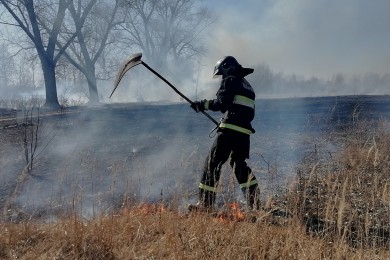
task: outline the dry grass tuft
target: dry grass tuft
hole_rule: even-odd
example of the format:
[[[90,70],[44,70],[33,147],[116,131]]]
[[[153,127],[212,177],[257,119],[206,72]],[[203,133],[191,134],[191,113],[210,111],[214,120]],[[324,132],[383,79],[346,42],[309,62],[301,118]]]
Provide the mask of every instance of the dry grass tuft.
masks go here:
[[[390,194],[389,190],[390,154],[390,134],[385,122],[373,131],[363,133],[360,128],[348,132],[344,149],[337,157],[325,162],[318,162],[305,174],[301,172],[296,185],[294,195],[289,197],[290,205],[297,204],[299,207],[291,206],[290,210],[294,211],[299,218],[304,221],[308,229],[326,237],[328,241],[340,240],[356,248],[373,248],[377,247],[388,248],[390,236]]]

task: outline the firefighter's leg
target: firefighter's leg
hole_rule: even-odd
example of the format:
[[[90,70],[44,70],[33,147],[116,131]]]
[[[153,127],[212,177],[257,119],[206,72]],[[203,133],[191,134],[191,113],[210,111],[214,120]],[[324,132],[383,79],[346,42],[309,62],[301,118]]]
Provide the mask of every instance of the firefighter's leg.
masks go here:
[[[249,209],[257,210],[260,209],[260,189],[256,177],[252,174],[252,170],[248,167],[245,161],[236,161],[232,159],[231,164],[233,164],[234,173],[239,183],[239,185],[245,197]]]
[[[226,139],[223,133],[219,133],[217,137],[214,142],[205,162],[202,177],[199,186],[199,204],[203,207],[208,208],[212,208],[214,204],[216,198],[216,194],[218,182],[220,177],[220,173],[222,165],[226,162],[229,157],[231,151],[230,144]]]
[[[252,170],[247,166],[246,159],[249,158],[250,142],[249,135],[237,134],[234,139],[233,147],[233,151],[231,155],[231,159],[230,164],[233,168],[236,178],[245,197],[248,207],[255,210],[260,209],[260,190],[256,179],[252,172]]]

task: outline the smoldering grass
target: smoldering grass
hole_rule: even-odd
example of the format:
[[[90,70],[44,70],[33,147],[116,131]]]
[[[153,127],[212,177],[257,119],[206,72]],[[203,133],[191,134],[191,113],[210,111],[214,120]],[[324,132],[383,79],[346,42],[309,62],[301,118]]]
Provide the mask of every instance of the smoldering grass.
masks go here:
[[[364,250],[353,250],[339,240],[330,243],[320,238],[308,235],[298,221],[294,221],[288,226],[277,226],[264,222],[253,223],[239,222],[220,223],[212,220],[208,214],[183,215],[173,210],[151,210],[147,211],[140,205],[107,216],[88,221],[84,221],[75,215],[62,219],[55,223],[45,224],[34,222],[23,223],[16,225],[5,223],[0,225],[2,236],[0,240],[2,257],[7,258],[11,255],[21,259],[42,258],[71,259],[134,259],[138,258],[209,259],[322,259],[357,257],[359,259],[372,256],[383,257],[389,256],[389,252],[368,249]]]
[[[84,166],[77,170],[67,166],[66,159],[57,167],[69,175],[58,180],[61,184],[72,188],[70,193],[65,188],[60,191],[63,204],[67,198],[72,206],[68,211],[58,212],[58,218],[48,223],[39,218],[26,218],[18,223],[0,222],[0,258],[18,258],[22,259],[43,258],[66,259],[158,259],[170,258],[177,259],[249,259],[385,259],[390,257],[388,249],[390,220],[390,192],[388,175],[389,170],[390,136],[387,127],[379,127],[373,131],[362,131],[357,128],[343,134],[344,149],[325,160],[319,160],[317,147],[305,164],[301,165],[297,182],[291,184],[290,189],[276,198],[270,198],[267,204],[271,207],[280,207],[292,214],[288,217],[273,215],[263,211],[256,213],[257,221],[231,221],[219,222],[211,213],[188,214],[180,209],[181,200],[192,196],[185,193],[189,186],[177,184],[176,191],[169,199],[139,200],[133,196],[141,186],[145,186],[145,180],[141,177],[149,173],[144,161],[132,154],[116,158],[108,164],[93,152],[93,147],[89,148],[90,153],[75,153],[73,159]],[[106,190],[106,193],[93,198],[93,217],[87,219],[82,213],[88,209],[88,191]],[[167,175],[158,180],[164,183],[158,192],[164,196],[172,180]],[[172,171],[177,181],[180,171],[174,165],[163,163],[163,172]],[[106,200],[111,211],[98,211],[96,207],[102,200]],[[234,191],[231,173],[227,171],[227,191]],[[136,170],[139,174],[134,179],[121,177],[131,170]],[[183,155],[180,165],[186,169],[194,168]],[[103,175],[99,170],[103,165],[106,170]],[[83,185],[79,183],[81,176],[85,176]],[[264,167],[266,173],[267,166],[256,166],[256,170]],[[226,195],[226,200],[232,199]]]

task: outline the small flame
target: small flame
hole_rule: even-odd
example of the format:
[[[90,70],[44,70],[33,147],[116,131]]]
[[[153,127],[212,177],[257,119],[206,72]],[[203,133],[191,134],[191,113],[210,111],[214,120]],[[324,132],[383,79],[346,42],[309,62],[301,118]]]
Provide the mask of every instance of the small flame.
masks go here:
[[[240,209],[239,204],[235,202],[228,204],[228,210],[224,212],[219,212],[215,220],[220,223],[224,223],[225,224],[230,222],[231,221],[238,222],[243,221],[245,220],[245,216],[244,212]]]
[[[245,217],[244,213],[240,210],[239,205],[237,202],[233,202],[235,203],[230,203],[229,205],[233,221],[242,221],[246,218]]]
[[[228,216],[225,214],[218,214],[217,218],[216,219],[217,222],[227,224],[229,221]]]

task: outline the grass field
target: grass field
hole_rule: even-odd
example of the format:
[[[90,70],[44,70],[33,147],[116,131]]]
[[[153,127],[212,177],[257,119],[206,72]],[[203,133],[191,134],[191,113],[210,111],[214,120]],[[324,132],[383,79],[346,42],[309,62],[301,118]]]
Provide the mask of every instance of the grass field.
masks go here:
[[[289,192],[275,200],[270,199],[264,209],[258,212],[247,212],[243,210],[230,208],[214,213],[186,213],[178,210],[175,202],[160,204],[149,204],[125,203],[121,209],[110,214],[87,220],[81,218],[76,214],[61,216],[57,221],[46,223],[38,219],[21,221],[17,223],[4,222],[0,224],[0,258],[5,259],[385,259],[389,258],[390,187],[388,178],[390,149],[390,135],[386,126],[382,126],[370,134],[362,128],[350,130],[344,149],[327,162],[315,162],[313,158],[308,158],[306,166],[302,165],[296,182],[291,184]]]
[[[45,212],[35,215],[26,215],[15,220],[6,217],[8,208],[3,204],[3,220],[0,224],[0,259],[389,259],[390,219],[390,136],[389,123],[385,121],[378,121],[373,124],[362,121],[332,133],[332,137],[341,148],[339,152],[330,155],[325,159],[314,152],[307,155],[296,168],[296,177],[290,184],[285,193],[269,197],[260,211],[254,212],[247,211],[237,203],[225,205],[214,212],[189,213],[181,208],[177,198],[183,194],[173,194],[170,199],[162,202],[148,203],[130,199],[123,195],[121,203],[115,209],[103,214],[96,214],[87,219],[82,217],[77,210],[82,194],[76,194],[69,199],[70,210],[59,212],[55,219],[45,217]],[[14,152],[12,142],[3,147],[2,151]],[[91,159],[91,165],[102,163]],[[8,140],[14,136],[4,136]],[[16,128],[23,134],[22,128]],[[8,189],[4,196],[8,196]]]

